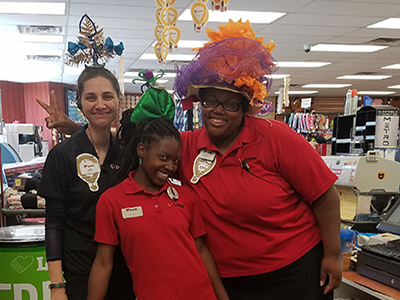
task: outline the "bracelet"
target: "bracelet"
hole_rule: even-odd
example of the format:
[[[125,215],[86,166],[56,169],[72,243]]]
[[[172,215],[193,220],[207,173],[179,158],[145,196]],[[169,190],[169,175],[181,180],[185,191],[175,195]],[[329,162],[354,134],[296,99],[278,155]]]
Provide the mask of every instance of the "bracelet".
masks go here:
[[[66,283],[64,282],[59,282],[61,283],[57,283],[49,284],[48,287],[50,289],[60,288],[64,288],[66,287]]]

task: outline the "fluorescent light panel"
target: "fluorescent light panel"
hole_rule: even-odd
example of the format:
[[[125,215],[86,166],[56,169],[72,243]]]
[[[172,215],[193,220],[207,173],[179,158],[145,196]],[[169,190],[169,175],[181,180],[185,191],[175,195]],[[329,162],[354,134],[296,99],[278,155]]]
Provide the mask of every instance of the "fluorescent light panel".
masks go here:
[[[356,45],[334,44],[318,44],[316,45],[311,47],[311,51],[332,52],[362,52],[366,53],[369,52],[373,52],[387,48],[388,48],[388,46],[384,46],[362,45]]]
[[[38,2],[1,2],[0,9],[0,13],[5,14],[27,14],[48,15],[65,15],[65,3]]]
[[[308,84],[301,87],[304,88],[342,88],[347,87],[352,85],[350,84]]]
[[[396,92],[386,91],[358,91],[358,95],[388,95],[393,94]]]
[[[380,68],[382,69],[400,69],[400,64],[391,64],[393,65],[390,65],[386,66]]]
[[[284,67],[303,68],[313,68],[325,66],[331,64],[331,62],[291,62],[287,61],[287,62],[282,61],[277,63],[279,68]]]
[[[389,18],[383,21],[379,22],[378,22],[369,26],[366,27],[368,28],[376,28],[395,29],[400,29],[400,18]]]
[[[392,75],[346,75],[338,77],[336,79],[356,80],[379,80],[386,79],[392,77]]]
[[[228,10],[227,12],[214,11],[209,10],[209,17],[208,22],[227,22],[231,19],[236,22],[241,18],[244,22],[248,20],[254,24],[269,24],[285,15],[287,13],[267,12],[243,11]],[[180,21],[193,21],[191,14],[190,9],[186,9],[182,15],[177,19]]]
[[[400,85],[395,85],[393,86],[389,86],[386,88],[400,89]]]

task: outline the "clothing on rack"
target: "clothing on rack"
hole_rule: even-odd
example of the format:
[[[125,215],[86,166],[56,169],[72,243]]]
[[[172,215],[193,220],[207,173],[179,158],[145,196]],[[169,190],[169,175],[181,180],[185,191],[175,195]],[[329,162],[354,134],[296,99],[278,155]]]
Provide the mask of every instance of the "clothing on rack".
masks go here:
[[[307,134],[312,132],[323,133],[329,131],[329,117],[325,115],[317,113],[314,111],[304,113],[293,113],[289,114],[285,117],[285,121],[292,129],[301,134]]]

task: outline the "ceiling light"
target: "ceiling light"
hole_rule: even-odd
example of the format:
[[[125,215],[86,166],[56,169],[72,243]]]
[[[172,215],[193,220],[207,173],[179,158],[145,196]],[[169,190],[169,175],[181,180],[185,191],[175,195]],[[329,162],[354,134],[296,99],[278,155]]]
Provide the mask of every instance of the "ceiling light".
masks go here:
[[[291,62],[287,61],[287,62],[282,61],[277,64],[279,68],[283,67],[306,68],[313,68],[325,66],[331,64],[331,62]]]
[[[400,64],[391,64],[393,65],[390,65],[386,66],[380,68],[382,69],[400,69]]]
[[[345,76],[336,77],[336,79],[357,80],[379,80],[386,79],[392,77],[392,75],[343,75]]]
[[[386,88],[400,89],[400,85],[395,85],[393,86],[389,86]]]
[[[393,94],[396,92],[386,91],[358,91],[358,95],[388,95]]]
[[[168,60],[173,60],[186,61],[190,61],[196,56],[193,54],[168,54],[167,59]],[[138,59],[149,60],[158,60],[157,56],[155,54],[149,53],[145,53]]]
[[[209,11],[209,17],[208,22],[222,22],[226,23],[231,19],[236,23],[240,18],[244,21],[248,20],[254,24],[269,24],[285,15],[287,13],[267,12],[245,11],[229,10],[225,12],[215,11]],[[180,21],[193,21],[191,14],[190,9],[186,9],[182,15],[177,19]]]
[[[294,95],[292,94],[296,95],[313,94],[318,93],[318,91],[296,91],[292,90],[294,91],[289,90],[288,93],[289,94]],[[275,94],[280,94],[280,92],[275,92]]]
[[[352,85],[350,84],[308,84],[301,87],[304,88],[342,88],[347,87]]]
[[[366,27],[368,28],[376,28],[395,29],[400,29],[400,18],[389,18],[383,21],[379,22],[378,22],[369,26]]]
[[[26,14],[49,15],[65,15],[65,9],[66,3],[61,3],[39,2],[1,2],[0,9],[0,13],[5,14]]]
[[[384,46],[364,45],[354,45],[334,44],[318,44],[316,45],[311,47],[311,51],[333,52],[373,52],[387,48],[388,48],[388,46]]]

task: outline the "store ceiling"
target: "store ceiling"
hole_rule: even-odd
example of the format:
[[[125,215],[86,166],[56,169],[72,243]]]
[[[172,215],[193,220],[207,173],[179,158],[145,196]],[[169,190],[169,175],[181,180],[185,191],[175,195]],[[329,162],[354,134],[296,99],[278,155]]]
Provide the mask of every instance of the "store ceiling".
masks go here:
[[[258,35],[263,36],[265,41],[272,39],[277,45],[272,54],[278,62],[294,61],[311,62],[331,62],[331,64],[320,68],[290,68],[280,67],[276,74],[291,74],[291,90],[302,91],[317,90],[316,97],[345,96],[348,87],[336,89],[309,89],[301,87],[306,84],[352,84],[350,88],[366,91],[375,91],[396,92],[392,96],[400,96],[400,90],[387,87],[400,84],[400,70],[380,69],[385,66],[400,63],[400,42],[400,29],[371,29],[366,27],[389,18],[400,18],[400,0],[348,0],[344,1],[304,0],[230,0],[228,10],[237,10],[282,12],[287,14],[270,24],[252,24]],[[23,82],[50,81],[74,84],[78,74],[68,74],[62,62],[63,56],[60,61],[27,62],[23,60],[13,61],[13,53],[17,50],[25,49],[30,50],[57,50],[62,56],[67,48],[68,41],[77,42],[78,26],[81,17],[86,12],[100,28],[104,28],[104,36],[112,38],[115,44],[123,41],[125,48],[123,55],[125,71],[137,71],[145,68],[154,69],[162,68],[168,71],[174,71],[174,64],[168,61],[166,65],[161,65],[155,60],[143,60],[138,58],[144,53],[154,53],[153,49],[156,5],[153,0],[89,0],[83,1],[72,0],[66,1],[66,14],[61,16],[43,15],[0,14],[0,36],[1,40],[0,59],[0,80]],[[18,31],[18,25],[53,26],[61,26],[65,33],[62,43],[32,43],[27,45],[16,42],[9,42],[4,36],[9,33]],[[320,43],[339,44],[377,44],[370,41],[383,38],[395,40],[390,43],[382,43],[389,48],[372,53],[311,52],[306,54],[303,49],[304,44],[314,45]],[[195,34],[192,21],[178,21],[177,26],[181,31],[181,40],[197,40],[208,41],[205,32]],[[358,80],[340,80],[335,77],[356,74],[392,75],[391,78],[376,81]],[[174,5],[180,15],[192,5],[195,0],[177,0]],[[275,79],[270,93],[272,97],[283,85],[283,79]],[[140,92],[140,84],[134,85],[128,82],[125,86],[125,92]],[[106,65],[111,71],[118,72],[118,56]],[[173,54],[193,54],[190,49],[178,48]],[[28,78],[30,64],[34,65],[34,78]],[[207,26],[217,30],[218,23],[209,22]],[[166,85],[167,89],[172,89],[173,78],[166,78],[170,80]],[[370,95],[374,98],[387,98],[382,95]],[[50,2],[65,2],[52,0]],[[210,0],[207,4],[210,9]]]

